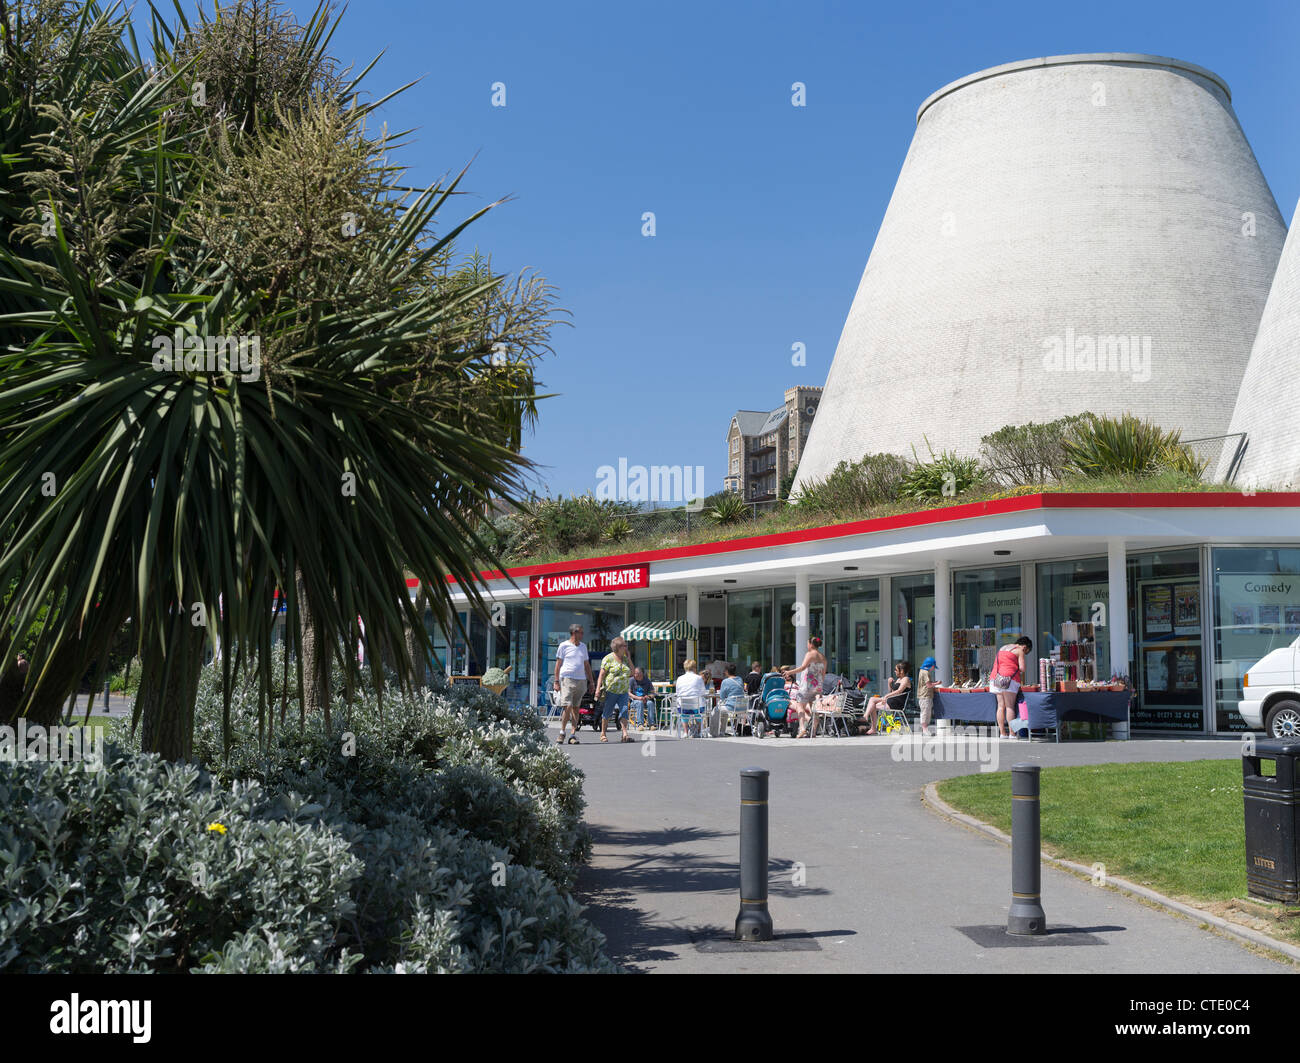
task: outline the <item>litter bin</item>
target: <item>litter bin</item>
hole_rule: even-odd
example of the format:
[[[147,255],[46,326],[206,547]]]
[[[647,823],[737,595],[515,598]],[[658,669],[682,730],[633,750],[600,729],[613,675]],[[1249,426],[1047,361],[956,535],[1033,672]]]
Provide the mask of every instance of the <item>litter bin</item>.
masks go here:
[[[1297,855],[1297,763],[1300,759],[1300,743],[1287,740],[1258,740],[1252,754],[1243,754],[1243,788],[1248,892],[1253,896],[1291,903],[1300,901]],[[1276,767],[1273,775],[1261,774],[1261,761],[1272,761]]]

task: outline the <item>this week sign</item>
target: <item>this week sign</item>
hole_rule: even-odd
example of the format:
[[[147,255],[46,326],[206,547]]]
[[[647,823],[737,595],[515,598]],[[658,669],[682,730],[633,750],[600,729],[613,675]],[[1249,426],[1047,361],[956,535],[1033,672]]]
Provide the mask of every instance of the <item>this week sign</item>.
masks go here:
[[[649,586],[649,564],[636,565],[557,575],[536,576],[530,577],[530,598],[541,598],[628,589],[644,588]]]

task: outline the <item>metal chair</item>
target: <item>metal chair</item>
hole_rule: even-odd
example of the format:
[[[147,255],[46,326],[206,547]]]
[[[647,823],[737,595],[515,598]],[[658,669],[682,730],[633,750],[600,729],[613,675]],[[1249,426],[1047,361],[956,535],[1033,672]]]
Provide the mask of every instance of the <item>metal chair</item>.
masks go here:
[[[558,720],[562,717],[564,705],[561,700],[561,692],[550,688],[546,693],[545,711],[542,719],[548,723],[552,720]]]
[[[909,686],[908,690],[902,694],[896,694],[886,698],[884,707],[878,710],[876,721],[876,734],[888,734],[904,731],[911,735],[913,729],[907,714],[908,705],[914,698],[914,686]]]
[[[629,722],[640,730],[655,729],[659,726],[659,694],[653,694],[639,707],[636,698],[629,693]],[[644,721],[649,721],[649,729]],[[637,723],[638,718],[643,722]]]
[[[719,707],[723,723],[722,730],[724,735],[729,733],[733,736],[739,735],[740,720],[748,721],[752,700],[750,696],[745,694],[735,694],[724,700]]]
[[[670,712],[669,725],[675,736],[685,738],[703,736],[705,715],[701,697],[693,695],[684,695],[672,694],[669,699]]]
[[[850,736],[849,722],[856,718],[848,705],[848,692],[842,689],[834,695],[835,699],[834,703],[828,706],[820,704],[814,707],[814,712],[817,718],[824,721],[831,735],[842,735],[846,738]]]

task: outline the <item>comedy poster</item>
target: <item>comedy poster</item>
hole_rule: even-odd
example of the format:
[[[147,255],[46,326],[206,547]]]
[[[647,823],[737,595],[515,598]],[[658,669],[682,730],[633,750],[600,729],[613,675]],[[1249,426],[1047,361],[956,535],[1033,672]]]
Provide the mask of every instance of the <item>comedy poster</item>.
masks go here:
[[[1144,587],[1143,616],[1143,634],[1145,639],[1153,639],[1172,634],[1174,628],[1173,617],[1172,592],[1170,584],[1155,584]]]
[[[1197,635],[1201,634],[1200,599],[1199,584],[1176,584],[1173,591],[1174,599],[1174,634],[1180,636]]]

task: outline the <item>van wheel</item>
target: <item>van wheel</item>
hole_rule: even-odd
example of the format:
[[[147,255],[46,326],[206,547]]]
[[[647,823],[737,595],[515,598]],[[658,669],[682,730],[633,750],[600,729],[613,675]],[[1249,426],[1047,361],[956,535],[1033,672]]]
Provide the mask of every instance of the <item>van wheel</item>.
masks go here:
[[[1286,739],[1300,738],[1300,702],[1289,700],[1277,702],[1269,711],[1265,721],[1265,732],[1273,738]]]

